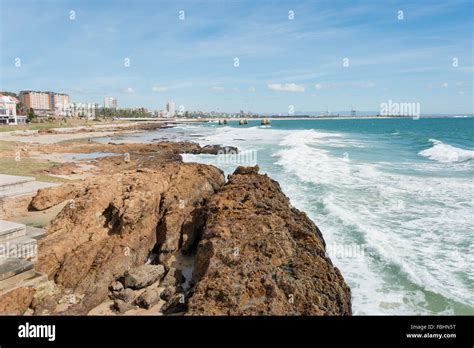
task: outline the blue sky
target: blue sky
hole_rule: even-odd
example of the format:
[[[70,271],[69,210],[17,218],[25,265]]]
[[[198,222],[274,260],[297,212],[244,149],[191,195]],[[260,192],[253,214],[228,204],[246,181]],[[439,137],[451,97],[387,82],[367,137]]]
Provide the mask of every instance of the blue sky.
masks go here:
[[[352,106],[358,110],[378,110],[381,102],[419,102],[423,113],[474,113],[473,96],[474,57],[473,50],[473,1],[450,0],[392,1],[247,1],[227,0],[182,1],[42,0],[1,0],[1,62],[0,89],[17,92],[24,89],[49,90],[69,93],[73,102],[101,102],[106,95],[116,96],[121,107],[142,106],[161,110],[168,99],[188,110],[252,111],[257,112],[287,113],[290,104],[296,111],[347,110]],[[21,58],[21,67],[15,67],[15,58]],[[185,19],[180,21],[179,11],[184,11]],[[75,19],[70,21],[70,11],[75,11]],[[294,20],[289,20],[289,11],[294,11]],[[399,10],[403,11],[403,20],[398,20]],[[130,67],[123,66],[127,57],[130,61]],[[239,58],[239,67],[234,66],[234,58]],[[452,66],[454,57],[458,62],[458,67]]]

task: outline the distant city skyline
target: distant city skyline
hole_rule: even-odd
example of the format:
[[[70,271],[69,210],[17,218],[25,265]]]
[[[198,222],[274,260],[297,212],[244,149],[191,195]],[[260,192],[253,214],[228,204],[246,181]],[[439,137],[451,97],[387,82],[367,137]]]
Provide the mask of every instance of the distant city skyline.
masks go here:
[[[178,3],[167,1],[65,1],[1,0],[1,35],[0,90],[15,92],[22,90],[58,91],[69,94],[72,102],[102,103],[105,97],[115,97],[122,107],[145,107],[151,110],[163,110],[168,101],[174,101],[173,111],[191,110],[288,114],[291,109],[296,113],[326,110],[378,110],[381,103],[389,101],[420,103],[421,114],[474,114],[473,90],[474,68],[472,29],[473,25],[472,2],[467,0],[438,1],[430,0],[414,3],[403,1],[257,1],[185,1]]]

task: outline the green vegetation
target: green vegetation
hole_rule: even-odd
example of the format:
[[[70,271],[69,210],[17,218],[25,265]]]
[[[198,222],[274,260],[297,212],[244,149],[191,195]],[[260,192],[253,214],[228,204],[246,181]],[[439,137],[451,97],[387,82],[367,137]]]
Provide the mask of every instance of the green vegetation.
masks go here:
[[[36,120],[36,116],[34,111],[33,108],[30,108],[27,113],[27,118],[28,122],[32,122],[35,118]]]
[[[0,126],[0,132],[14,131],[19,130],[34,130],[45,129],[60,128],[64,128],[89,125],[108,124],[114,124],[123,123],[123,121],[115,121],[109,120],[105,121],[97,120],[89,120],[73,118],[63,119],[56,119],[52,118],[46,119],[41,119],[37,117],[34,121],[26,125],[16,126],[6,125]]]
[[[143,108],[131,109],[119,109],[105,108],[101,108],[96,110],[96,115],[100,117],[109,118],[119,117],[136,118],[151,118],[152,116],[148,112],[147,110]]]
[[[26,223],[27,226],[38,228],[45,228],[46,225],[48,225],[44,223],[32,222],[30,223]]]
[[[35,177],[37,181],[52,182],[69,182],[70,180],[54,177],[48,175],[43,171],[49,168],[57,163],[47,161],[29,158],[21,158],[20,161],[16,161],[14,157],[0,157],[0,173],[9,175],[30,176]]]

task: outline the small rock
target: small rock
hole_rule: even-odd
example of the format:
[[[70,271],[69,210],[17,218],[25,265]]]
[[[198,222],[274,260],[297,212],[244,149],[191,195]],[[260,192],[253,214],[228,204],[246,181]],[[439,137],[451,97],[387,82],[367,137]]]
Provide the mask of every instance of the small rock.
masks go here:
[[[185,295],[182,293],[175,293],[171,298],[162,308],[162,312],[165,314],[170,314],[177,313],[185,311],[186,307]]]
[[[122,283],[118,281],[115,281],[110,285],[110,289],[113,291],[120,291],[124,289],[124,288]]]
[[[112,298],[114,299],[118,299],[128,303],[132,303],[135,299],[137,295],[138,294],[134,291],[130,289],[124,289],[124,290],[119,292],[115,292],[112,294]]]
[[[160,293],[157,288],[152,288],[154,289],[148,289],[143,292],[135,301],[135,304],[142,308],[148,309],[160,301]]]
[[[160,297],[161,299],[165,301],[169,301],[171,298],[176,292],[176,288],[173,286],[169,286],[161,292]]]
[[[235,169],[234,174],[235,175],[245,175],[254,174],[258,174],[259,170],[259,166],[257,165],[253,166],[249,166],[245,167],[246,166],[240,166]]]
[[[164,287],[170,286],[174,286],[183,283],[185,279],[184,278],[181,271],[175,268],[170,268],[170,269],[166,275],[163,279],[160,285]]]
[[[119,299],[115,299],[113,305],[112,304],[113,309],[120,313],[124,313],[135,308],[136,307],[132,304]]]
[[[146,264],[128,272],[126,272],[123,278],[123,284],[125,288],[131,288],[136,290],[141,289],[150,285],[161,279],[165,273],[165,269],[163,265],[152,265]]]

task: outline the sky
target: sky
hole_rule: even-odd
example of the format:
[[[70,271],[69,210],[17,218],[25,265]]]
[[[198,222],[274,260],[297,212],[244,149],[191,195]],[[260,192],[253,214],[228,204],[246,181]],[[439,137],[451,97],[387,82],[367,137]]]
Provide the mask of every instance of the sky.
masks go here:
[[[16,92],[32,89],[69,93],[71,101],[102,104],[105,96],[117,97],[119,107],[144,107],[155,110],[164,108],[167,101],[172,100],[185,110],[237,112],[241,110],[257,113],[280,113],[328,110],[379,110],[381,104],[389,101],[403,103],[419,103],[422,114],[459,114],[474,113],[473,88],[474,77],[473,0],[363,1],[283,1],[195,0],[191,1],[113,0],[0,0],[1,35],[0,90]]]

